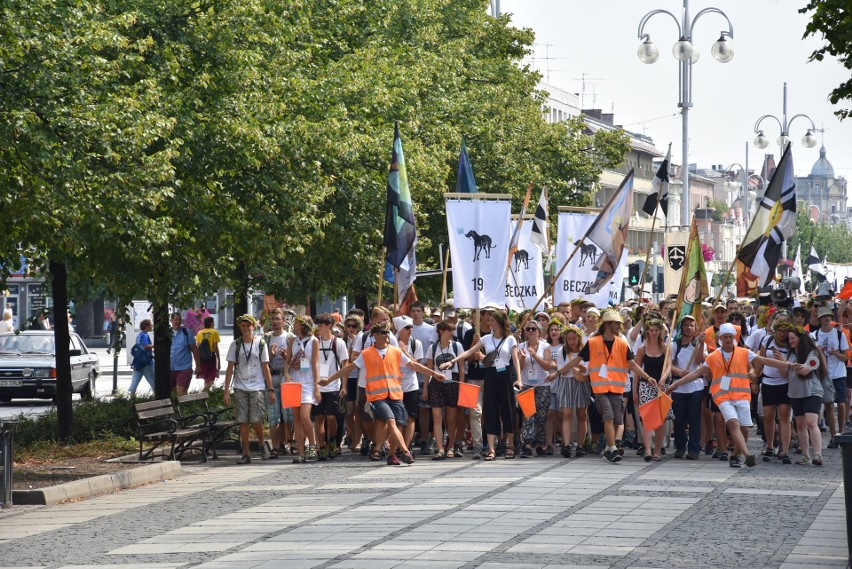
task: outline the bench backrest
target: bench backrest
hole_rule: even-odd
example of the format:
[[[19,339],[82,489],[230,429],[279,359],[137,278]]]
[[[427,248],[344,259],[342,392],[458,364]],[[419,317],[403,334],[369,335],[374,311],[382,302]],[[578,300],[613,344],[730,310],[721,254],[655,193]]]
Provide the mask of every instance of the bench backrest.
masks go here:
[[[170,399],[162,399],[149,402],[141,403],[134,405],[137,417],[141,421],[146,419],[167,418],[173,416],[175,412]]]
[[[209,397],[208,392],[204,391],[192,393],[191,394],[181,395],[176,398],[178,405],[198,401],[206,401]]]

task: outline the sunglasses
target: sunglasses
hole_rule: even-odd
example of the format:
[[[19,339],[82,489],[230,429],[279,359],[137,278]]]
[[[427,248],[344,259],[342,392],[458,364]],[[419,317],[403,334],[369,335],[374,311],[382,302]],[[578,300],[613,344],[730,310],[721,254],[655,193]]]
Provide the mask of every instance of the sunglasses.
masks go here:
[[[359,327],[357,324],[347,324],[346,326],[347,328],[356,329]]]
[[[372,333],[377,334],[383,335],[387,335],[390,333],[387,331],[375,331]]]
[[[528,327],[524,329],[526,330],[524,331],[529,332],[537,332],[538,330],[538,328],[532,327]]]

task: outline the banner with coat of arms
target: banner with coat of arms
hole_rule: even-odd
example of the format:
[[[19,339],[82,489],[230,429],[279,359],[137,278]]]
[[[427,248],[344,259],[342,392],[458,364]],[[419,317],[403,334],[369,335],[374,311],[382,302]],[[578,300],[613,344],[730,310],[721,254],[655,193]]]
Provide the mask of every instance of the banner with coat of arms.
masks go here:
[[[665,295],[674,295],[678,294],[682,278],[682,272],[686,262],[689,233],[682,231],[666,233],[665,238],[665,246],[663,258],[664,263],[664,291]]]

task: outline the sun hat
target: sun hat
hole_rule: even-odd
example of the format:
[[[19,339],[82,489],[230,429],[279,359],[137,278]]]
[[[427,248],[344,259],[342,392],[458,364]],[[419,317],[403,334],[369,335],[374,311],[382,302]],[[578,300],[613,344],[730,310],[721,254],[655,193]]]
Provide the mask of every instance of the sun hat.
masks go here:
[[[605,310],[603,314],[601,319],[601,323],[614,322],[623,323],[623,318],[619,313],[614,310]]]
[[[405,315],[401,315],[393,318],[394,327],[397,331],[401,331],[403,329],[408,326],[413,326],[413,319]]]
[[[732,335],[736,335],[736,329],[733,324],[729,323],[725,323],[720,326],[719,330],[719,334],[720,337],[727,334]]]
[[[250,323],[253,327],[257,327],[257,321],[252,315],[248,314],[243,314],[236,319],[237,324],[239,325],[242,321],[246,321]]]

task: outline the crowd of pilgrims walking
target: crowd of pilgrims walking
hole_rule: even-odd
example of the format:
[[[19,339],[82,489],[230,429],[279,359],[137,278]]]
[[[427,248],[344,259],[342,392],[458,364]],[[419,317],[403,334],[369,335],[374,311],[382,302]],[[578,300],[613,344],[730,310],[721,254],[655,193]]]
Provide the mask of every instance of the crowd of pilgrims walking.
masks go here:
[[[487,461],[557,455],[568,459],[599,455],[612,464],[638,454],[633,460],[660,461],[668,455],[680,460],[725,460],[732,468],[753,467],[757,461],[816,466],[823,465],[823,431],[829,431],[827,449],[836,449],[835,434],[843,431],[849,418],[850,339],[847,325],[852,319],[852,304],[809,301],[795,308],[757,307],[732,300],[703,308],[706,328],[698,330],[694,316],[684,316],[669,330],[674,302],[630,302],[601,310],[583,299],[559,305],[550,311],[515,315],[513,323],[503,308],[482,309],[479,334],[473,327],[473,315],[448,306],[431,310],[416,301],[407,316],[394,316],[386,307],[374,306],[367,321],[363,310],[296,318],[292,333],[285,330],[285,313],[272,309],[265,334],[256,334],[257,322],[250,314],[237,318],[243,336],[232,344],[226,359],[225,402],[233,403],[241,428],[242,464],[251,463],[250,429],[260,442],[261,459],[290,459],[295,463],[331,460],[346,453],[393,465],[427,459],[438,461],[462,458]],[[672,396],[672,409],[659,429],[643,429],[638,408],[662,392]],[[300,407],[284,407],[280,384],[300,383]],[[479,386],[477,402],[458,407],[461,383]],[[536,412],[525,416],[517,404],[517,395],[532,389]],[[764,442],[760,456],[749,453],[748,436],[760,436]],[[270,431],[266,440],[263,425],[265,419]]]

